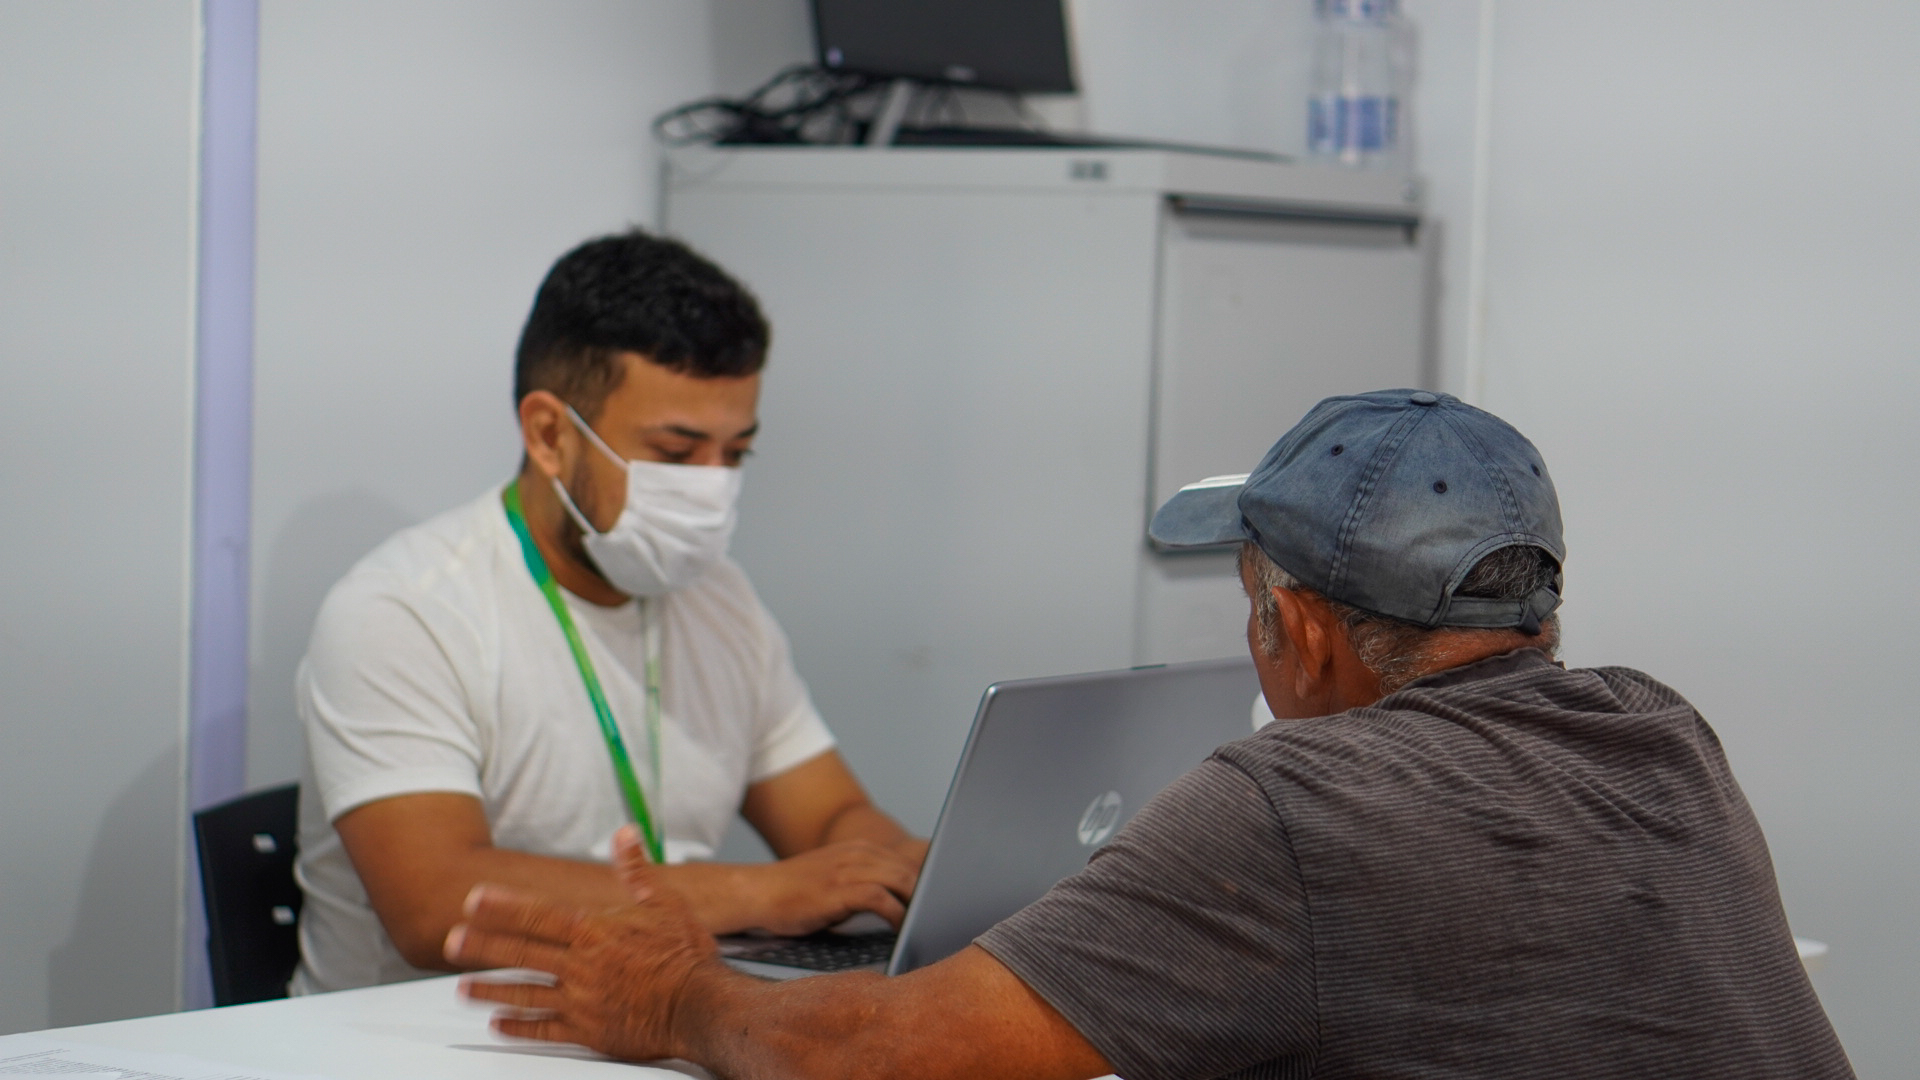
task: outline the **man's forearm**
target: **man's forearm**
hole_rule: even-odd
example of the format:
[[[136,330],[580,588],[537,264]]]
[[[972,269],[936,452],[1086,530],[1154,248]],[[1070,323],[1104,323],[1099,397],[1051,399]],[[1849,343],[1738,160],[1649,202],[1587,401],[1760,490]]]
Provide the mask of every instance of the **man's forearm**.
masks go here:
[[[870,803],[860,803],[844,809],[829,822],[824,834],[823,844],[850,841],[865,841],[890,850],[911,854],[916,865],[924,855],[925,842],[909,833],[891,817]]]
[[[903,855],[917,868],[925,844],[910,836],[898,823],[874,807],[866,793],[838,753],[830,749],[797,766],[749,786],[741,811],[777,855],[785,858],[836,843],[863,842]]]
[[[681,895],[660,885],[659,870],[645,863],[637,832],[628,828],[615,838],[616,867],[637,901],[621,911],[581,911],[491,886],[476,889],[464,905],[468,921],[455,928],[444,945],[449,958],[477,967],[529,967],[553,976],[550,981],[469,981],[462,992],[509,1007],[493,1019],[496,1029],[511,1036],[578,1043],[627,1060],[688,1059],[730,1078],[838,1076],[849,1077],[1083,1080],[1112,1072],[1104,1058],[1058,1011],[998,960],[977,945],[904,977],[856,973],[768,983],[728,969]]]
[[[880,978],[868,972],[779,982],[751,979],[715,963],[696,971],[673,1002],[672,1031],[677,1057],[701,1063],[716,1074],[739,1080],[777,1076],[805,1078],[819,1074],[812,1066],[819,1045],[838,1043],[844,1050],[841,1075],[859,1077],[858,1027],[842,1021],[849,1007],[856,1008],[866,988],[858,984]],[[790,987],[789,983],[815,983],[810,987]]]
[[[382,905],[383,897],[375,896],[375,906],[390,936],[411,965],[453,971],[442,955],[442,943],[449,929],[461,919],[461,903],[475,885],[484,882],[504,884],[587,909],[598,910],[629,903],[627,895],[608,865],[488,847],[467,851],[444,868],[430,896],[407,898],[411,904],[397,899]]]
[[[489,847],[471,851],[446,873],[432,900],[409,915],[384,923],[410,964],[444,970],[452,970],[441,955],[441,942],[460,917],[460,902],[474,886],[483,882],[505,885],[589,910],[599,910],[630,904],[630,897],[606,864],[572,860]],[[696,862],[655,868],[660,880],[682,895],[705,930],[717,936],[761,928],[771,922],[770,900],[756,878],[767,873],[767,866]]]
[[[476,884],[487,882],[518,887],[591,910],[626,905],[632,900],[607,866],[489,848],[476,856],[461,879],[457,895],[463,897]],[[768,923],[770,901],[757,878],[768,873],[768,865],[692,862],[656,867],[659,879],[683,896],[704,929],[717,936],[761,928]],[[435,929],[438,942],[458,919],[456,914]]]
[[[1111,1068],[1069,1025],[985,953],[973,948],[933,971],[892,979],[868,972],[773,982],[746,977],[715,961],[704,964],[689,977],[674,1001],[672,1023],[678,1055],[735,1080],[781,1077],[871,1077],[898,1080],[1011,1077],[1033,1080],[1084,1078],[1106,1074]]]
[[[385,930],[404,958],[414,966],[447,969],[440,947],[449,928],[460,919],[462,902],[474,885],[482,881],[503,883],[587,910],[601,910],[627,901],[627,893],[607,865],[495,848],[481,800],[462,793],[425,791],[367,803],[340,816],[333,824]]]
[[[767,903],[754,879],[756,874],[765,872],[762,866],[701,862],[655,867],[659,878],[685,898],[697,919],[708,933],[719,936],[760,928],[766,921]]]
[[[630,904],[631,896],[608,865],[496,847],[480,800],[458,793],[420,793],[373,802],[342,815],[334,824],[385,930],[405,959],[416,966],[447,969],[440,945],[460,917],[462,901],[476,884],[487,882],[508,886],[580,909],[598,911]],[[707,932],[723,934],[759,927],[798,933],[827,925],[876,902],[884,915],[900,902],[871,894],[884,885],[903,897],[911,893],[912,871],[900,858],[885,859],[840,845],[777,865],[687,864],[654,868],[660,881],[684,897]]]

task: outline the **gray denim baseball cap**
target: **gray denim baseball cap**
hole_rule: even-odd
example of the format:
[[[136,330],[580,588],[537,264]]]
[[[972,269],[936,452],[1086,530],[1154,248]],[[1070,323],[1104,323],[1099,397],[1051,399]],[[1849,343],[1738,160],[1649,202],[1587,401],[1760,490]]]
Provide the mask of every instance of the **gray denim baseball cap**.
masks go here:
[[[1501,419],[1446,394],[1401,388],[1325,399],[1274,445],[1250,475],[1211,477],[1181,489],[1154,514],[1148,534],[1162,548],[1212,546],[1250,540],[1291,576],[1326,597],[1368,612],[1431,627],[1519,628],[1530,634],[1560,605],[1559,588],[1542,588],[1526,601],[1455,596],[1467,573],[1487,554],[1512,545],[1537,545],[1564,563],[1565,551],[1557,497],[1542,457],[1530,441]]]

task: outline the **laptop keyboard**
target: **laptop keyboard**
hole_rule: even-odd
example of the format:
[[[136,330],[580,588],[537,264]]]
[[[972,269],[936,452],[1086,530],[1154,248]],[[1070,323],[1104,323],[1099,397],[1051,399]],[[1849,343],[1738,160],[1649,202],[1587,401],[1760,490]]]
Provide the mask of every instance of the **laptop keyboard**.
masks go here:
[[[820,932],[803,937],[779,939],[728,951],[729,958],[823,972],[839,971],[885,962],[890,958],[896,939],[892,932],[852,935]]]

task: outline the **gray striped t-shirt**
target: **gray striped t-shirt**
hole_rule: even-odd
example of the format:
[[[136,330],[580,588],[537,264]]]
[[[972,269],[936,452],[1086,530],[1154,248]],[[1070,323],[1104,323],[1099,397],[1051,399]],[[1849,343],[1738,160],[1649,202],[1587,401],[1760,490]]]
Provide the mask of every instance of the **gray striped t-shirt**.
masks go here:
[[[1643,674],[1626,669],[1566,670],[1529,648],[1425,678],[1371,706],[1308,721],[1279,722],[1223,748],[1152,801],[1080,872],[978,940],[1063,1015],[1129,1080],[1182,1077],[1607,1078],[1851,1078],[1851,1069],[1801,966],[1788,931],[1764,839],[1709,726],[1680,695]]]

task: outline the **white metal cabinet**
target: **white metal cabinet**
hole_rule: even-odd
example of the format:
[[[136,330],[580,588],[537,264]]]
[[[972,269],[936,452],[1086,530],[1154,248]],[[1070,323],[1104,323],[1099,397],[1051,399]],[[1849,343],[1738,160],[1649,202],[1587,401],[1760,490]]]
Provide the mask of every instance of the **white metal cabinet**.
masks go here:
[[[1279,208],[1203,209],[1205,202],[1174,198],[1163,215],[1159,330],[1152,426],[1154,434],[1149,505],[1157,506],[1186,483],[1211,475],[1249,471],[1274,441],[1318,401],[1333,394],[1423,383],[1426,259],[1410,220],[1315,218]],[[1245,607],[1230,554],[1187,553],[1142,558],[1135,656],[1143,662],[1202,658],[1243,648]]]
[[[1230,654],[1243,650],[1244,606],[1227,556],[1156,555],[1143,540],[1145,519],[1164,492],[1207,473],[1242,471],[1315,400],[1328,393],[1419,383],[1424,280],[1410,203],[1397,181],[1260,162],[1152,151],[767,149],[677,154],[669,166],[663,222],[754,288],[775,326],[759,453],[749,466],[736,551],[792,639],[797,660],[850,759],[880,800],[917,830],[931,828],[981,690],[995,680]]]

